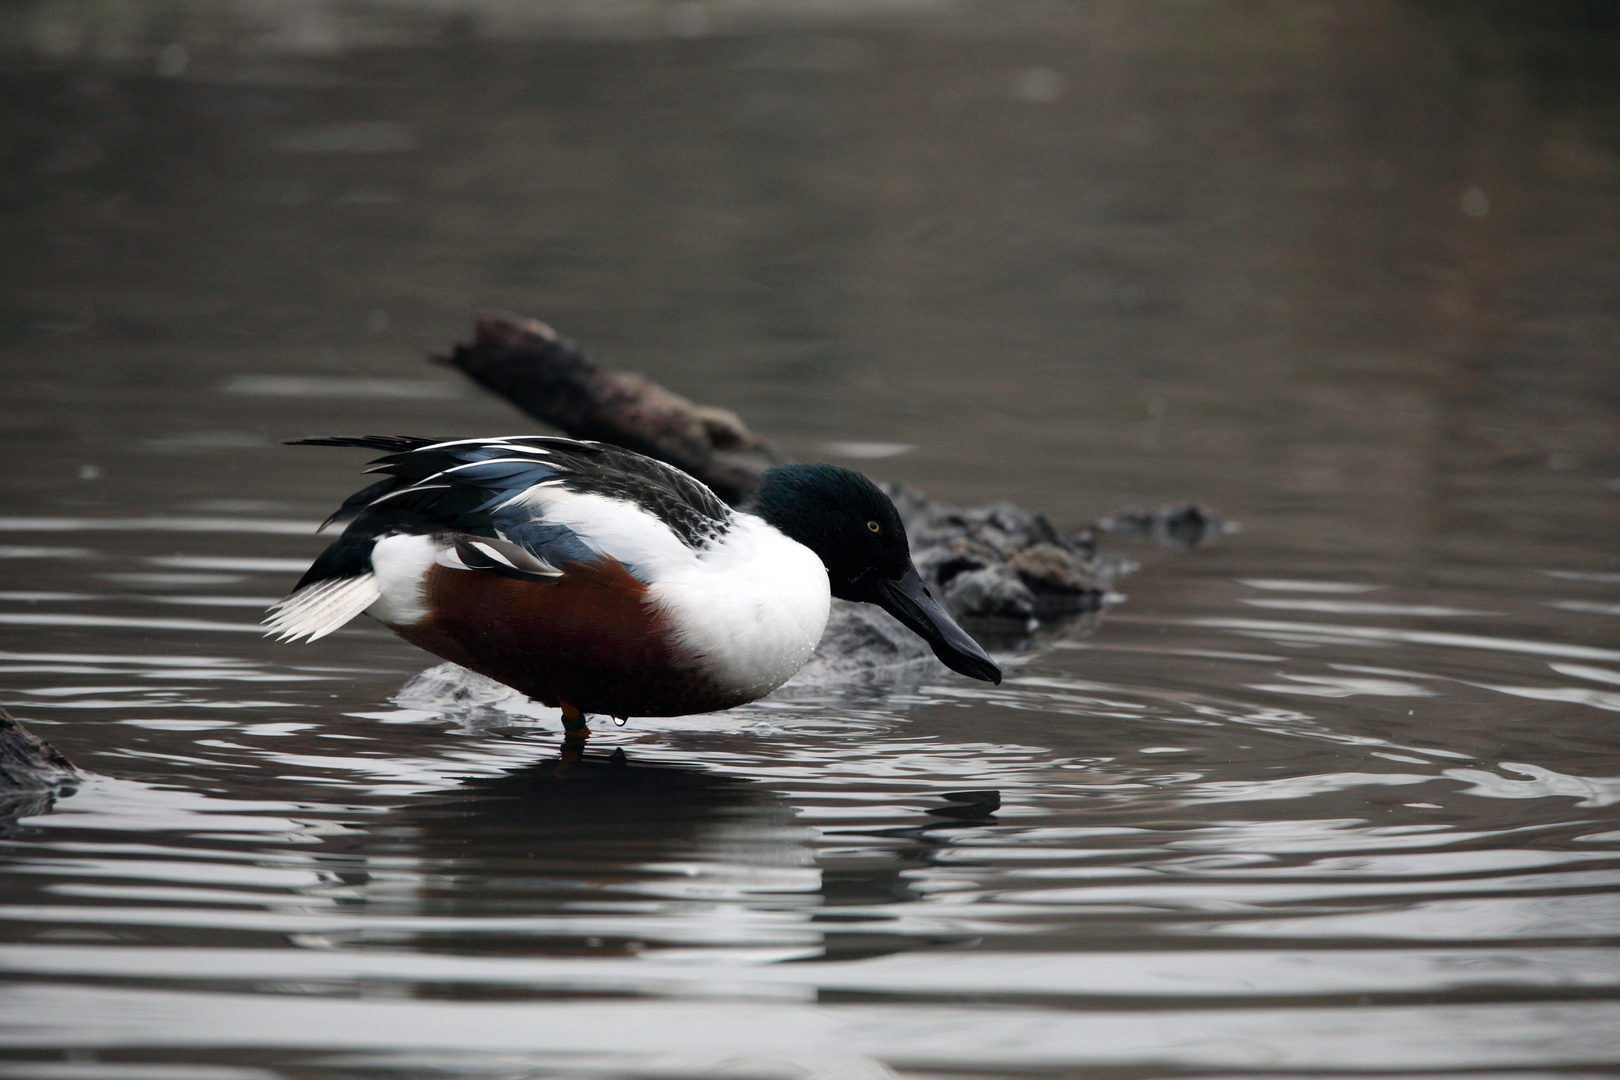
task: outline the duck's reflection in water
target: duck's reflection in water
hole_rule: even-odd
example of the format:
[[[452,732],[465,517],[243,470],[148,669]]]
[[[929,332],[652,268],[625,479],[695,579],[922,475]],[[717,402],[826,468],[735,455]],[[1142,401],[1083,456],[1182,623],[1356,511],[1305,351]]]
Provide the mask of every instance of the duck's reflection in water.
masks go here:
[[[858,830],[863,846],[856,859],[829,851],[821,855],[823,906],[814,919],[822,934],[820,957],[830,960],[850,960],[918,949],[959,947],[973,943],[978,936],[938,924],[931,929],[904,925],[897,910],[928,899],[916,886],[921,872],[934,865],[938,854],[949,847],[964,828],[993,823],[1001,798],[994,790],[972,790],[943,794],[927,811],[927,818],[918,824]]]
[[[707,846],[706,837],[727,824],[762,816],[792,818],[786,808],[775,806],[769,793],[750,781],[700,769],[632,763],[623,753],[566,752],[496,776],[471,779],[456,790],[409,808],[403,818],[412,824],[422,854],[463,860],[531,858],[542,852],[554,856],[565,850],[588,862],[647,862],[682,851],[696,853]]]
[[[376,929],[359,931],[369,945],[394,937],[416,949],[561,955],[633,953],[651,950],[720,949],[799,955],[819,951],[820,936],[809,920],[820,903],[821,876],[810,848],[810,832],[778,796],[756,783],[700,769],[634,764],[622,755],[557,756],[501,775],[469,780],[456,790],[399,809],[388,821],[369,830],[362,869],[348,895],[378,918]]]
[[[930,834],[987,817],[995,808],[993,792],[945,798],[925,825],[880,830],[884,842],[857,860],[818,865],[817,836],[783,797],[761,783],[696,768],[634,763],[617,753],[556,757],[497,776],[471,780],[452,792],[400,809],[390,820],[367,831],[366,852],[344,872],[343,905],[358,905],[366,916],[353,931],[300,944],[405,947],[415,950],[558,956],[644,954],[705,956],[761,961],[864,955],[937,944],[885,932],[894,904],[914,900],[905,872],[926,865],[939,843]]]

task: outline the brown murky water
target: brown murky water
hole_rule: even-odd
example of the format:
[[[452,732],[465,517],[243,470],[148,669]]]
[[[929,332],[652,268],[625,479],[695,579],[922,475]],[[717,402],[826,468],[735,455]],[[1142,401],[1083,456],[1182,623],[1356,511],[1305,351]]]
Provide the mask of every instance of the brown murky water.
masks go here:
[[[0,701],[95,775],[73,795],[0,831],[0,1077],[212,1079],[354,1076],[732,1077],[1595,1074],[1620,1065],[1620,92],[1613,20],[1602,5],[1205,3],[932,8],[296,6],[17,5],[3,26],[0,480]],[[1051,634],[994,690],[943,674],[796,686],[734,713],[605,728],[583,770],[555,777],[556,725],[537,710],[400,688],[431,659],[362,624],[308,648],[263,642],[253,624],[321,546],[309,530],[356,483],[360,455],[275,445],[312,432],[508,433],[533,425],[420,358],[467,334],[472,309],[502,306],[549,319],[600,359],[739,412],[801,457],[838,455],[961,504],[1008,497],[1076,527],[1120,506],[1198,497],[1243,527],[1195,552],[1114,543],[1142,566],[1097,628]],[[995,813],[945,792],[999,788]]]

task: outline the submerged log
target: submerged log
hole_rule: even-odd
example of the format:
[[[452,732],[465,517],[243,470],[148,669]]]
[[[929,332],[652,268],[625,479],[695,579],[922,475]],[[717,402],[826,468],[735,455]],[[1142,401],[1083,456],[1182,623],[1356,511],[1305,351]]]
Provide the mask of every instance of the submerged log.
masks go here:
[[[641,376],[610,371],[587,359],[576,345],[542,322],[504,313],[484,313],[477,318],[474,339],[432,359],[455,368],[535,418],[574,437],[613,443],[662,460],[698,477],[732,506],[745,502],[766,468],[788,459],[729,410],[697,404]],[[1128,560],[1099,553],[1091,530],[1060,534],[1045,517],[1004,501],[966,510],[933,500],[902,484],[884,485],[904,519],[918,570],[957,617],[985,619],[1033,630],[1039,620],[1097,611],[1108,602],[1112,582],[1135,565]],[[1192,546],[1230,527],[1213,513],[1190,504],[1148,512],[1126,512],[1103,521],[1099,529]],[[888,635],[866,623],[881,614],[848,607],[836,611],[828,641],[845,640],[848,649],[831,648],[832,653],[862,651],[859,642]],[[900,651],[926,648],[902,634]]]
[[[728,503],[739,504],[751,494],[765,468],[787,460],[768,441],[752,432],[736,414],[723,408],[698,405],[639,375],[608,371],[586,358],[577,345],[540,321],[497,312],[478,315],[473,341],[432,359],[457,369],[530,415],[577,438],[607,442],[665,461],[700,479]]]

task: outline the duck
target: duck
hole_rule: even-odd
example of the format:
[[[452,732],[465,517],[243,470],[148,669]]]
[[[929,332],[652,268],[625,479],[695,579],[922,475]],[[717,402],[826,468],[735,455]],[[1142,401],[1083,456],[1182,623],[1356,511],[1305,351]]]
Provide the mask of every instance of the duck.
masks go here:
[[[768,469],[743,507],[731,508],[696,478],[664,462],[606,443],[536,435],[455,439],[368,435],[303,438],[289,444],[382,450],[365,471],[383,477],[349,497],[320,528],[346,524],[289,593],[266,612],[264,632],[283,641],[317,642],[364,613],[427,652],[498,681],[562,713],[565,742],[589,736],[588,717],[668,717],[722,711],[759,699],[782,685],[810,659],[826,627],[833,598],[878,605],[924,640],[946,667],[976,680],[1000,683],[1000,667],[937,601],[912,562],[904,524],[892,501],[874,482],[855,470],[824,463],[788,464]]]

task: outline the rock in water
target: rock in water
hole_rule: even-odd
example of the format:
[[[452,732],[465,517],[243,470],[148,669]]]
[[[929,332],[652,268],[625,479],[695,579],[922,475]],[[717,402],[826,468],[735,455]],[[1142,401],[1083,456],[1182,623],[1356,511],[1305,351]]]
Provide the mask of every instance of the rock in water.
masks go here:
[[[55,748],[30,732],[6,711],[0,708],[0,797],[16,792],[58,788],[79,778],[79,771]]]
[[[20,818],[48,812],[58,795],[71,794],[82,774],[54,747],[31,733],[12,716],[0,708],[0,830]]]
[[[1065,615],[1100,609],[1107,601],[1112,575],[1099,559],[1090,534],[1060,535],[1044,517],[1005,501],[964,509],[930,499],[907,484],[882,485],[903,515],[918,571],[957,617],[1026,621],[1038,616]]]
[[[1035,596],[1013,569],[1001,564],[958,574],[950,579],[944,593],[946,604],[954,611],[974,617],[1028,621],[1034,616],[1036,605]]]
[[[1105,594],[1093,569],[1081,560],[1072,550],[1054,543],[1042,541],[1015,552],[1008,560],[1008,565],[1037,597],[1037,609],[1045,611],[1074,611],[1094,609],[1101,606]]]
[[[1098,522],[1098,528],[1107,533],[1153,540],[1166,546],[1190,549],[1224,533],[1235,531],[1235,526],[1216,513],[1196,503],[1186,503],[1161,506],[1153,511],[1134,508],[1121,511]]]

